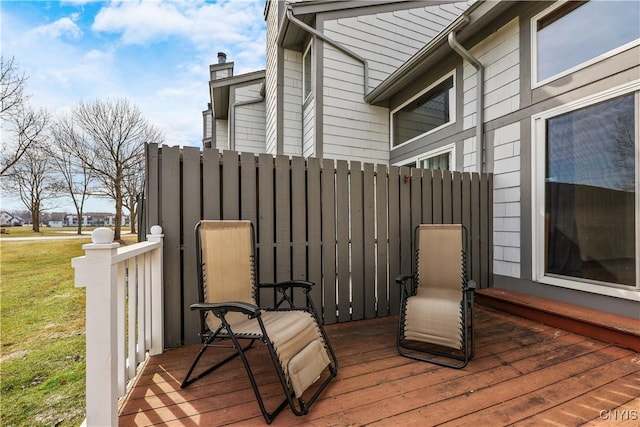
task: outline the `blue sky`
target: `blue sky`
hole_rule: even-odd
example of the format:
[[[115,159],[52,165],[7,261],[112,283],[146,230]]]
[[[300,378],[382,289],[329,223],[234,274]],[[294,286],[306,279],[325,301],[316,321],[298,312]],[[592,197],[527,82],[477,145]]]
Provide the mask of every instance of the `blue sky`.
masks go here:
[[[29,77],[25,87],[33,106],[46,108],[53,114],[67,112],[81,100],[116,98],[124,97],[139,107],[144,116],[164,132],[168,145],[201,145],[202,131],[202,110],[206,109],[208,98],[208,64],[216,63],[218,51],[226,52],[228,61],[234,61],[234,73],[239,74],[265,68],[265,45],[266,27],[263,14],[265,0],[232,0],[210,1],[199,0],[113,1],[14,1],[0,0],[0,48],[5,58],[14,57],[19,67]]]

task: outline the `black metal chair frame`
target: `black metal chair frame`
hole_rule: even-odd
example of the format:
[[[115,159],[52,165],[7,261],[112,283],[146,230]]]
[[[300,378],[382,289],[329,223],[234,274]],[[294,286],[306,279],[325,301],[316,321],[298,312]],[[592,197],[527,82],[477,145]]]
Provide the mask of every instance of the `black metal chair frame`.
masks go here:
[[[415,280],[419,256],[419,248],[417,247],[419,226],[414,229],[412,248],[415,257],[411,275],[400,275],[394,280],[400,285],[401,299],[398,323],[397,346],[398,351],[402,356],[447,367],[460,369],[465,367],[475,354],[474,309],[474,292],[476,288],[475,280],[468,280],[467,269],[468,240],[466,227],[462,226],[461,281],[462,300],[461,305],[463,323],[462,332],[462,350],[456,353],[449,351],[440,351],[436,349],[427,349],[413,345],[403,339],[406,316],[406,306],[408,298],[416,294],[418,285]],[[438,357],[431,357],[419,355],[420,354],[432,355]],[[411,287],[407,283],[411,281]]]
[[[197,271],[199,283],[199,302],[189,307],[200,312],[201,337],[203,344],[180,387],[184,388],[234,359],[240,356],[265,421],[270,424],[288,403],[295,416],[306,415],[313,404],[338,372],[338,361],[326,334],[309,293],[314,285],[311,281],[292,280],[276,283],[257,283],[255,279],[255,267],[252,272],[254,297],[257,305],[245,302],[234,301],[219,303],[206,303],[204,295],[204,278],[200,233],[200,221],[195,225],[197,262]],[[310,398],[305,401],[301,395],[298,399],[287,384],[286,376],[278,360],[278,356],[272,342],[269,338],[261,316],[266,311],[290,311],[296,310],[310,313],[316,321],[327,348],[331,362],[328,368],[329,373]],[[267,347],[286,397],[274,410],[267,410],[248,359],[245,353],[252,348],[256,340],[263,342]],[[256,319],[262,332],[260,335],[235,334],[225,316],[230,312],[239,312]],[[192,377],[193,372],[201,358],[208,348],[233,348],[236,352],[219,361],[198,374]],[[273,289],[274,297],[274,307],[266,309],[260,308],[260,289]],[[222,322],[215,331],[211,331],[205,321],[206,312],[211,312]],[[294,304],[293,289],[301,289],[305,299],[305,307],[298,307]],[[255,230],[251,223],[252,259],[255,265]],[[231,345],[218,344],[219,342],[231,339]]]

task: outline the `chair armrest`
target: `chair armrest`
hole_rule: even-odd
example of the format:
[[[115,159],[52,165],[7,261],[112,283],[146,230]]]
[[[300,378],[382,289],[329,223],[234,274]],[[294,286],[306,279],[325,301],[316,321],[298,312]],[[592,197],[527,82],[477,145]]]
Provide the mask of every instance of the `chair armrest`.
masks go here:
[[[260,283],[258,286],[261,288],[297,288],[310,289],[315,284],[312,282],[300,280],[289,280],[291,281],[286,281],[274,283]]]
[[[230,302],[218,303],[197,303],[190,306],[191,310],[212,311],[215,313],[223,313],[231,311],[236,312],[240,312],[248,315],[255,316],[259,315],[261,309],[255,305],[249,303],[238,301],[228,301]]]
[[[400,275],[395,278],[395,282],[401,285],[405,284],[406,281],[414,278],[412,275]]]

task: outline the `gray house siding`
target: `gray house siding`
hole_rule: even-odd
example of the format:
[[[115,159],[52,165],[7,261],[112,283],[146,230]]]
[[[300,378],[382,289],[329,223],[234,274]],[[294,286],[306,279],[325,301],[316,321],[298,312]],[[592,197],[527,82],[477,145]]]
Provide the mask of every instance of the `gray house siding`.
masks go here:
[[[231,103],[231,114],[233,126],[232,132],[233,136],[233,145],[231,149],[241,152],[262,153],[265,149],[265,126],[266,118],[265,103],[260,93],[263,84],[261,82],[245,86],[234,88]]]
[[[266,105],[265,144],[265,152],[273,154],[277,154],[278,124],[278,71],[279,67],[278,54],[279,48],[276,41],[278,30],[278,2],[267,2],[266,19],[267,23],[266,64],[266,73],[265,82],[266,86],[265,101]]]
[[[282,91],[282,109],[283,129],[282,134],[283,154],[300,156],[302,152],[302,120],[303,116],[302,109],[302,53],[290,50],[284,50],[283,73],[284,83]]]
[[[464,12],[468,7],[467,1],[449,4],[444,4],[386,12],[373,13],[369,12],[365,15],[353,16],[345,16],[345,12],[335,12],[326,14],[323,18],[324,34],[368,60],[369,70],[369,90],[379,84],[452,21]],[[362,82],[362,69],[353,72],[361,78],[357,82]]]
[[[333,10],[324,11],[322,5],[311,2],[307,8],[317,8],[313,26],[320,33],[347,49],[366,59],[368,66],[368,81],[365,88],[365,67],[362,62],[319,38],[314,38],[313,73],[315,106],[302,110],[302,96],[298,94],[302,87],[302,52],[285,49],[282,71],[282,95],[269,94],[267,98],[280,97],[277,106],[283,129],[281,136],[285,154],[297,154],[313,152],[316,156],[357,161],[389,162],[389,115],[387,109],[362,102],[365,92],[375,87],[474,2],[446,2],[427,6],[419,2],[401,2],[396,4],[374,3],[363,7],[355,1],[352,8],[342,8],[343,3]],[[275,123],[267,123],[268,148],[275,144],[271,140],[276,133],[272,129]],[[304,51],[309,40],[310,36],[294,49]],[[277,24],[268,13],[267,22],[270,28]],[[268,45],[268,57],[276,55],[276,49]],[[278,89],[267,83],[267,90],[278,93]],[[306,2],[295,2],[294,7],[299,9]]]
[[[486,171],[494,174],[493,212],[494,262],[495,286],[609,311],[632,317],[639,317],[638,300],[612,297],[604,288],[601,293],[568,288],[559,287],[537,282],[536,267],[532,264],[535,250],[533,228],[535,207],[532,199],[535,183],[532,179],[533,151],[538,142],[532,140],[532,116],[600,93],[622,85],[640,81],[640,47],[636,46],[535,88],[531,85],[531,18],[546,8],[550,3],[523,2],[515,5],[462,44],[484,65],[484,127]],[[457,89],[456,99],[460,101],[462,91],[462,113],[458,104],[457,115],[462,121],[411,144],[391,151],[391,164],[399,164],[423,152],[454,142],[459,154],[459,144],[463,145],[462,166],[458,155],[456,169],[461,170],[477,170],[480,156],[475,136],[476,104],[476,70],[465,60],[463,66],[456,69],[456,82],[463,82]],[[390,100],[390,111],[420,90],[420,83],[425,87],[444,73],[443,67],[434,68],[410,84],[411,91],[403,91]],[[640,93],[636,90],[636,106],[640,104]],[[458,57],[452,51],[450,57]]]

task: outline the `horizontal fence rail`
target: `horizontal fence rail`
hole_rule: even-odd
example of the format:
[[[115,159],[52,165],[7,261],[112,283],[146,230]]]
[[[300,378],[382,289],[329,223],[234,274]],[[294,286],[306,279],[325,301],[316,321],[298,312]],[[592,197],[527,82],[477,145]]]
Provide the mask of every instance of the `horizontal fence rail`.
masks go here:
[[[162,277],[163,252],[162,229],[154,225],[146,241],[123,247],[113,241],[113,231],[103,228],[96,229],[91,236],[94,243],[83,245],[85,256],[72,258],[72,266],[75,271],[75,286],[86,288],[86,401],[87,417],[84,425],[91,426],[117,425],[118,399],[124,397],[131,382],[139,372],[148,356],[162,353],[164,347]]]
[[[149,144],[147,148],[147,176],[144,220],[148,224],[162,224],[165,237],[164,275],[165,311],[165,344],[169,347],[198,342],[199,319],[189,308],[197,299],[196,258],[193,228],[200,219],[249,219],[255,224],[258,247],[258,278],[262,283],[302,278],[316,283],[312,296],[325,324],[398,314],[400,293],[393,279],[398,275],[411,272],[412,254],[412,229],[420,223],[462,223],[470,232],[470,276],[483,288],[492,282],[492,175],[419,169],[338,160],[250,154],[191,147],[171,147]]]

